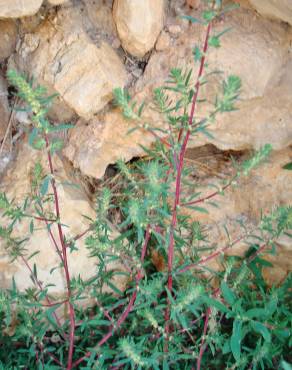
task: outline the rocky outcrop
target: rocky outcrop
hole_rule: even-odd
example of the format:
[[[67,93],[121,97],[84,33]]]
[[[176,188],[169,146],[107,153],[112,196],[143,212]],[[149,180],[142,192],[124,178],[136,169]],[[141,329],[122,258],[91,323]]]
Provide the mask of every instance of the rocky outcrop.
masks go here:
[[[53,21],[43,23],[35,33],[25,35],[24,39],[18,50],[15,62],[18,68],[23,71],[33,70],[38,82],[48,87],[50,91],[59,93],[64,106],[62,115],[56,108],[57,116],[60,120],[70,118],[71,112],[75,112],[81,117],[89,119],[106,105],[112,98],[112,91],[114,87],[126,85],[127,76],[122,61],[110,45],[103,41],[98,45],[92,42],[82,26],[78,11],[71,9],[63,9]]]
[[[0,33],[1,37],[0,42],[0,62],[7,58],[14,52],[16,44],[17,36],[17,27],[16,23],[12,20],[0,20]]]
[[[35,263],[38,269],[38,278],[44,284],[54,284],[49,288],[50,294],[61,295],[67,290],[63,269],[57,268],[50,273],[51,269],[59,266],[60,260],[44,222],[34,220],[34,232],[30,233],[30,219],[28,218],[17,224],[13,233],[13,237],[27,238],[25,245],[28,256],[39,250],[39,253],[29,260],[31,267]],[[61,160],[56,155],[54,159],[55,171],[55,177],[58,184],[58,190],[62,223],[67,240],[71,237],[76,236],[88,228],[88,221],[84,215],[95,219],[95,212],[91,203],[80,186],[68,175]],[[48,169],[46,154],[33,150],[26,143],[20,150],[14,166],[9,170],[1,183],[0,192],[6,192],[7,197],[21,203],[31,191],[34,166],[37,161],[42,164],[45,173]],[[10,286],[14,275],[18,289],[23,290],[32,285],[29,272],[21,259],[10,262],[3,240],[0,239],[0,284],[1,288]],[[93,258],[89,258],[89,252],[85,245],[84,238],[77,241],[76,248],[68,253],[68,263],[73,278],[79,275],[84,279],[88,279],[96,274],[96,262]],[[123,289],[125,278],[119,278],[115,283],[119,288]],[[121,270],[122,266],[114,263],[107,266],[108,270],[117,269]],[[58,236],[57,229],[54,225],[51,229],[58,242]],[[45,210],[53,211],[54,207],[44,203]],[[27,213],[35,214],[34,209],[26,208]],[[1,226],[5,220],[1,219]]]
[[[288,23],[292,26],[292,2],[289,0],[250,0],[250,2],[255,8],[258,12],[264,16],[272,18],[281,20]]]
[[[43,0],[8,0],[10,1],[4,0],[0,0],[0,18],[15,18],[29,16],[37,13],[40,8],[42,4]]]
[[[152,49],[163,26],[164,16],[164,0],[141,0],[137,1],[133,0],[115,0],[113,10],[114,18],[119,36],[124,49],[135,57],[142,58],[146,53]]]

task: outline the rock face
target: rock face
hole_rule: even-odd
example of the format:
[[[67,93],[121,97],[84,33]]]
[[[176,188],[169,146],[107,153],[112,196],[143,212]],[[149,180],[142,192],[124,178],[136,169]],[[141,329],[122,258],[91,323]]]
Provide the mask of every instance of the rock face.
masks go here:
[[[40,253],[33,257],[29,262],[32,267],[35,262],[38,268],[38,274],[39,280],[46,284],[52,283],[55,285],[49,289],[51,294],[61,295],[64,293],[66,285],[64,275],[62,269],[56,269],[50,274],[50,270],[59,265],[60,260],[55,250],[54,245],[48,234],[46,227],[43,221],[35,221],[34,233],[30,235],[29,219],[17,225],[13,236],[26,237],[29,239],[25,244],[29,255],[38,250]],[[67,238],[77,235],[88,228],[88,221],[81,215],[86,215],[94,219],[95,217],[95,212],[91,204],[80,186],[72,186],[72,180],[67,174],[61,160],[55,157],[54,161],[56,170],[55,174],[58,185],[59,201],[60,199],[61,222],[69,227],[64,228],[65,233]],[[17,201],[23,202],[24,198],[31,190],[33,169],[37,160],[42,164],[45,172],[47,168],[46,156],[40,152],[32,150],[28,145],[24,145],[20,150],[14,167],[10,169],[1,183],[0,192],[5,191],[9,199],[13,198]],[[14,275],[18,289],[23,290],[32,285],[28,271],[20,259],[10,264],[4,244],[0,239],[0,264],[1,268],[0,277],[0,284],[1,288],[10,286]],[[89,257],[89,252],[85,246],[84,239],[80,239],[77,244],[78,249],[68,253],[69,267],[73,277],[78,277],[79,273],[83,279],[87,279],[96,274],[96,261]],[[121,277],[120,280],[115,282],[120,289],[123,289],[124,280]],[[114,269],[122,269],[117,264],[113,264],[107,267],[109,270]],[[58,234],[56,228],[52,226],[52,232],[58,242]],[[27,212],[34,214],[33,210],[27,209]],[[5,220],[1,219],[1,226]]]
[[[7,87],[7,83],[0,73],[0,143],[3,138],[8,124],[9,118],[9,108],[7,95],[8,95]]]
[[[194,138],[190,144],[191,147],[201,146],[211,142],[217,147],[223,150],[233,149],[240,150],[258,148],[267,143],[271,143],[275,149],[286,148],[292,141],[292,110],[291,106],[292,92],[291,70],[292,60],[288,51],[288,45],[292,36],[291,30],[281,25],[257,16],[253,10],[242,9],[226,17],[223,23],[216,24],[214,32],[221,32],[223,28],[232,27],[232,31],[222,39],[222,49],[210,49],[208,56],[209,67],[207,72],[217,69],[225,71],[224,77],[231,74],[240,75],[243,85],[241,99],[238,103],[239,110],[217,116],[217,121],[208,128],[214,139],[204,136]],[[149,147],[155,138],[143,131],[137,131],[129,135],[125,135],[134,124],[124,119],[118,112],[110,112],[107,114],[96,118],[87,125],[80,123],[72,130],[65,154],[75,166],[88,176],[98,177],[103,174],[107,165],[121,158],[128,160],[135,156],[143,154],[139,144]],[[150,103],[154,87],[163,85],[172,67],[178,66],[184,69],[194,68],[194,77],[197,72],[193,60],[192,50],[196,38],[203,40],[203,31],[199,26],[189,26],[177,36],[173,38],[163,30],[161,37],[167,36],[166,43],[159,38],[157,42],[159,51],[151,56],[144,73],[134,87],[133,101]],[[215,76],[201,91],[200,98],[206,98],[208,102],[214,101],[218,88],[218,81]],[[154,125],[163,125],[163,118],[152,110],[145,108],[144,121]],[[211,109],[210,104],[202,103],[196,113],[200,117]]]
[[[0,0],[0,18],[15,18],[29,16],[37,13],[37,12],[40,8],[42,4],[43,0],[8,0],[10,1],[4,0]]]
[[[114,18],[119,36],[123,45],[124,49],[134,56],[141,58],[149,51],[152,49],[163,26],[164,14],[164,0],[141,0],[137,1],[133,0],[115,0],[113,10]]]
[[[45,84],[50,90],[59,93],[67,111],[63,118],[70,118],[70,112],[74,111],[81,117],[89,119],[106,105],[112,98],[112,89],[116,87],[125,85],[127,77],[123,64],[117,54],[107,43],[102,41],[99,45],[93,43],[82,27],[78,12],[73,9],[65,9],[51,22],[44,22],[36,33],[26,35],[18,51],[16,62],[19,69],[27,71],[28,67],[32,70],[39,83]]]
[[[267,17],[279,19],[292,25],[292,2],[289,0],[250,0],[250,3],[255,7],[258,12],[264,16],[268,16]]]
[[[1,37],[0,46],[0,61],[2,61],[7,58],[12,54],[14,50],[16,45],[17,35],[17,28],[16,23],[12,20],[0,20],[0,33]]]
[[[245,227],[250,230],[254,230],[260,221],[261,213],[265,214],[269,214],[274,207],[291,204],[292,194],[292,172],[281,168],[292,160],[292,146],[280,151],[272,153],[267,162],[262,164],[247,177],[242,177],[236,187],[229,187],[225,192],[224,196],[217,196],[211,200],[217,203],[218,208],[208,204],[208,202],[204,203],[203,207],[207,209],[209,213],[205,214],[186,209],[187,213],[191,214],[193,219],[201,222],[206,228],[208,237],[212,245],[214,245],[219,248],[225,247],[229,242],[224,226],[227,227],[231,240],[235,240],[246,232],[239,226],[239,222],[244,222]],[[277,253],[275,256],[267,255],[265,258],[271,261],[274,265],[273,269],[267,268],[264,273],[266,280],[269,284],[276,283],[280,283],[292,269],[292,239],[282,235],[277,241]],[[242,242],[229,249],[226,253],[228,255],[243,255],[249,246]],[[199,188],[194,191],[202,191],[201,198],[213,192],[214,188]],[[218,179],[209,177],[202,182],[206,185],[211,183],[219,186],[220,182]],[[212,262],[209,267],[218,269],[221,265],[218,259]]]

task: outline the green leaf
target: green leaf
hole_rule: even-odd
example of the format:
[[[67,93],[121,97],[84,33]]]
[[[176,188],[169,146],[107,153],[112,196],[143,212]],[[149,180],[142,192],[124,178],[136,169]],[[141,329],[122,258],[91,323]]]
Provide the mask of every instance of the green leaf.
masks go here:
[[[271,341],[271,335],[269,331],[266,326],[265,326],[261,323],[256,321],[252,321],[251,324],[252,328],[257,332],[261,334],[266,341],[269,342]]]
[[[235,320],[233,324],[233,332],[230,341],[230,347],[233,355],[236,361],[239,361],[241,356],[241,350],[242,330],[242,322],[238,320]]]
[[[221,283],[221,290],[224,298],[226,302],[230,304],[231,306],[235,303],[236,299],[236,295],[233,292],[228,286],[226,282],[223,280]]]
[[[292,170],[292,162],[288,163],[282,167],[284,168],[282,169],[291,170]]]
[[[221,46],[219,37],[217,36],[213,36],[211,37],[210,38],[208,44],[208,45],[212,47],[219,48]]]
[[[244,315],[245,317],[250,318],[262,318],[266,317],[266,310],[261,308],[255,308],[247,311]]]
[[[211,10],[206,10],[208,11],[204,11],[202,15],[204,19],[208,22],[212,21],[216,16],[217,14],[215,11]]]
[[[285,362],[287,361],[282,360],[281,363],[281,367],[282,365],[283,370],[292,370],[292,364]]]
[[[43,197],[48,191],[48,189],[50,181],[50,176],[46,176],[42,182],[42,184],[40,188],[40,195]]]
[[[203,297],[202,297],[205,304],[206,304],[210,307],[213,307],[217,309],[218,311],[223,312],[227,314],[232,314],[232,311],[225,306],[224,304],[219,301],[209,297],[205,296]]]

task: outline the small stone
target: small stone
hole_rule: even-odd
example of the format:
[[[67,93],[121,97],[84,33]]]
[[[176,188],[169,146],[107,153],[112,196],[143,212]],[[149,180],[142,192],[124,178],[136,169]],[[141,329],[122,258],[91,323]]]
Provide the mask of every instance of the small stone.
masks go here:
[[[43,0],[24,0],[26,1],[20,0],[0,0],[0,18],[16,18],[28,16],[36,14],[40,8],[42,4]]]
[[[12,54],[14,50],[16,45],[17,35],[17,27],[16,23],[12,20],[0,20],[0,33],[1,37],[0,46],[0,62],[7,58]]]
[[[134,56],[141,58],[149,51],[153,48],[158,36],[162,29],[164,20],[164,0],[115,0],[113,10],[114,19],[121,42],[125,50]]]

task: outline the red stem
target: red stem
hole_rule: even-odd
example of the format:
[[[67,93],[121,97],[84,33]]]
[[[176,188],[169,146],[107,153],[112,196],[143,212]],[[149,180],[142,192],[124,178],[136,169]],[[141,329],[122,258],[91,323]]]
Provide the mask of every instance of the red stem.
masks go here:
[[[208,47],[208,42],[211,29],[211,23],[209,23],[207,28],[205,40],[203,50],[203,56],[202,56],[198,73],[197,80],[195,87],[195,92],[192,100],[192,104],[188,123],[189,127],[187,131],[180,150],[179,156],[179,160],[177,168],[176,182],[175,189],[175,196],[172,217],[169,243],[168,250],[168,281],[167,285],[170,293],[172,292],[173,282],[173,278],[172,273],[173,269],[174,247],[174,233],[177,223],[177,211],[180,204],[181,184],[181,180],[184,163],[184,157],[186,152],[187,146],[191,133],[191,128],[193,121],[194,116],[201,83],[201,79],[203,72],[205,64],[205,58]],[[167,335],[169,332],[169,323],[168,323],[170,316],[170,303],[168,300],[168,306],[165,313],[166,328],[165,328]],[[182,131],[179,136],[179,140],[182,135]],[[167,351],[167,348],[164,349]]]
[[[74,348],[75,319],[75,313],[74,308],[70,300],[71,298],[70,276],[68,264],[67,253],[67,249],[62,228],[60,221],[60,210],[59,199],[55,180],[54,175],[54,170],[49,146],[50,146],[48,137],[45,135],[46,146],[50,171],[52,176],[51,181],[54,197],[55,210],[57,219],[57,224],[58,232],[62,250],[63,264],[67,288],[69,310],[70,331],[69,336],[69,345],[67,365],[67,370],[72,370],[72,364]]]
[[[213,253],[212,254],[201,259],[197,262],[189,265],[177,271],[177,274],[180,274],[185,272],[193,268],[204,264],[213,259],[222,253],[223,253],[228,249],[232,247],[244,239],[244,238],[248,235],[244,234],[226,246],[217,250]]]

